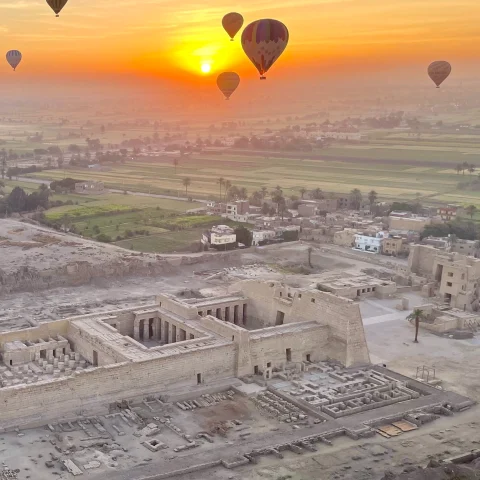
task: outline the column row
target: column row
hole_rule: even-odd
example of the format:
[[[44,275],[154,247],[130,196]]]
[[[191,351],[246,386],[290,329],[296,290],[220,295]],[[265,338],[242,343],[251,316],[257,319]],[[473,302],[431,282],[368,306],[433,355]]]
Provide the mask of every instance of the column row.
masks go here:
[[[214,316],[218,319],[233,323],[236,325],[241,325],[245,326],[247,323],[247,303],[224,307],[220,307],[215,309],[210,309],[206,310],[205,314]],[[204,312],[202,311],[197,312],[200,316],[204,316]]]

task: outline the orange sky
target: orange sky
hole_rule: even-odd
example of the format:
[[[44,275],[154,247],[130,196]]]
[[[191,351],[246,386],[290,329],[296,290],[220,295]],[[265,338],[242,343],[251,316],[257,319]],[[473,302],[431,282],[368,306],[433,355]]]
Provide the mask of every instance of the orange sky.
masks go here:
[[[206,62],[212,64],[212,75],[224,70],[235,70],[244,75],[253,77],[257,74],[242,52],[239,40],[231,44],[221,26],[222,15],[233,10],[243,14],[247,23],[260,18],[270,17],[283,21],[290,29],[290,44],[280,61],[269,72],[298,73],[302,67],[306,72],[319,70],[362,71],[361,66],[406,65],[410,62],[423,63],[439,59],[462,62],[477,61],[480,48],[480,2],[476,0],[268,0],[228,2],[224,0],[71,0],[57,19],[43,0],[0,0],[0,35],[4,49],[20,49],[25,57],[17,73],[32,77],[49,72],[55,75],[72,74],[83,75],[120,74],[176,78],[188,75],[200,75],[200,65]],[[4,62],[3,73],[9,72]]]

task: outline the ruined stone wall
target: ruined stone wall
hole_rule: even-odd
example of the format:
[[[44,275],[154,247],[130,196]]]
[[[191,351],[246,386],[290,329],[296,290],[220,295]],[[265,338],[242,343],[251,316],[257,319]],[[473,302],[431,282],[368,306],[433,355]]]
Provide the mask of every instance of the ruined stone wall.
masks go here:
[[[337,359],[347,366],[366,364],[370,363],[369,355],[359,305],[350,300],[329,293],[299,289],[291,289],[284,287],[278,282],[245,281],[236,285],[249,299],[249,317],[253,316],[257,319],[259,324],[263,321],[268,327],[275,323],[278,310],[284,313],[283,324],[296,322],[315,321],[322,325],[330,326],[331,348],[331,358]],[[278,296],[282,291],[282,297]]]
[[[329,356],[329,350],[328,343],[329,333],[327,327],[318,327],[304,331],[295,331],[280,333],[277,335],[269,335],[267,331],[281,329],[281,327],[274,327],[271,329],[260,330],[252,333],[251,338],[250,345],[252,372],[255,366],[259,366],[260,372],[267,368],[267,364],[270,363],[272,368],[280,368],[287,363],[287,349],[290,349],[291,357],[291,362],[298,363],[306,361],[308,353],[312,362],[326,360]]]
[[[20,341],[26,341],[35,342],[40,338],[49,339],[47,338],[59,335],[66,336],[69,324],[69,320],[59,320],[38,325],[38,326],[30,328],[5,332],[0,332],[0,346],[7,342]]]
[[[175,296],[168,294],[161,294],[156,296],[156,302],[159,307],[169,311],[186,319],[196,319],[198,314],[197,311],[197,307],[183,303],[181,300],[177,300]]]
[[[101,261],[97,258],[93,261],[77,261],[64,264],[59,263],[46,269],[37,268],[30,265],[11,266],[8,270],[0,268],[0,295],[21,291],[37,291],[60,287],[85,285],[96,279],[129,277],[134,276],[155,276],[173,273],[179,266],[199,264],[208,262],[212,260],[224,262],[230,266],[240,262],[240,257],[244,250],[227,252],[195,254],[180,256],[168,256],[141,254],[134,256],[131,251],[125,250],[125,257],[114,260]],[[120,255],[123,249],[118,248]],[[72,237],[75,241],[77,237]]]
[[[431,246],[423,245],[413,245],[410,249],[410,253],[408,259],[408,272],[423,276],[430,276],[433,274],[433,270],[435,258],[439,252],[438,250]]]
[[[134,326],[135,314],[132,312],[124,312],[126,313],[121,313],[110,318],[105,318],[104,323],[110,325],[115,325],[114,329],[124,336],[133,336],[134,330]]]
[[[78,327],[72,324],[70,324],[67,337],[70,341],[73,350],[78,353],[90,363],[94,364],[93,353],[94,349],[98,354],[98,365],[101,366],[109,365],[126,361],[126,358],[109,346],[107,342],[101,341],[97,338],[89,334],[86,330],[82,330]]]
[[[0,388],[0,428],[8,428],[41,420],[46,423],[51,420],[60,421],[62,416],[89,409],[102,403],[106,403],[151,394],[161,393],[179,384],[183,386],[189,385],[193,388],[197,383],[197,373],[202,375],[203,382],[234,377],[235,350],[232,344],[205,347],[162,358],[139,362],[133,362],[100,367],[66,378],[22,386]]]

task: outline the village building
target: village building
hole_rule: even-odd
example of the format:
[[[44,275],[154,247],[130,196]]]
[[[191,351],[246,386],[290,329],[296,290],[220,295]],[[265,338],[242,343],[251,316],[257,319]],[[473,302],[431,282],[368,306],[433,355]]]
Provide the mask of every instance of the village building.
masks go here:
[[[75,193],[78,194],[94,195],[103,194],[107,191],[104,186],[103,182],[93,181],[87,181],[75,183]]]

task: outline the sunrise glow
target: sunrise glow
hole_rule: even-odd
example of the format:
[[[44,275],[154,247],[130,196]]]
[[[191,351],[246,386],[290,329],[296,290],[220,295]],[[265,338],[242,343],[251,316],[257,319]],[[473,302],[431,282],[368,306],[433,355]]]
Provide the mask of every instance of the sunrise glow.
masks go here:
[[[204,63],[201,65],[201,69],[202,73],[206,74],[211,72],[211,65],[208,63]]]
[[[57,19],[44,1],[9,0],[0,4],[2,18],[0,37],[8,48],[20,50],[24,56],[21,69],[23,75],[67,74],[76,73],[76,77],[107,74],[150,75],[172,79],[185,75],[202,76],[231,70],[254,78],[257,74],[241,48],[241,32],[231,41],[221,24],[222,15],[231,10],[231,4],[222,0],[210,0],[201,7],[191,0],[184,2],[147,2],[140,7],[137,1],[129,0],[93,2],[87,0],[70,1]],[[312,76],[330,70],[339,72],[368,71],[390,67],[397,69],[448,57],[454,63],[459,59],[474,65],[477,55],[480,3],[476,0],[402,0],[318,0],[287,0],[281,3],[266,0],[260,4],[240,3],[237,10],[244,16],[246,25],[259,18],[275,18],[285,23],[290,31],[290,44],[275,68],[296,75],[300,68]]]

